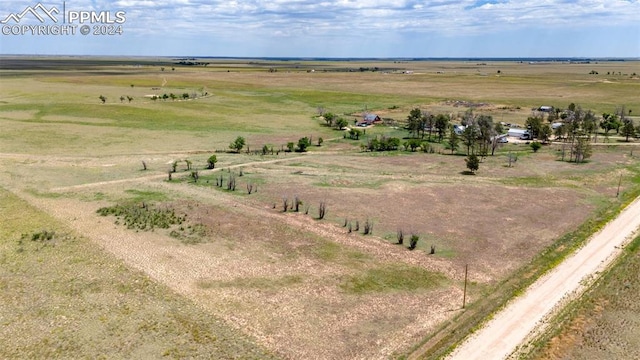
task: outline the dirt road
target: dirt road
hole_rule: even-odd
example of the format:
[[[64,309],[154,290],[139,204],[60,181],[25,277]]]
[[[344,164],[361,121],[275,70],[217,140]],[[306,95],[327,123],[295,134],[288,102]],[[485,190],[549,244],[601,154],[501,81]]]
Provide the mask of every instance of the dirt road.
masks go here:
[[[536,333],[544,329],[550,316],[569,299],[583,292],[593,281],[596,275],[604,269],[620,254],[622,246],[628,242],[640,227],[640,196],[632,203],[615,219],[608,224],[599,232],[593,235],[586,245],[549,273],[537,281],[520,297],[510,303],[481,329],[470,337],[447,358],[466,360],[474,359],[504,359],[510,357]]]

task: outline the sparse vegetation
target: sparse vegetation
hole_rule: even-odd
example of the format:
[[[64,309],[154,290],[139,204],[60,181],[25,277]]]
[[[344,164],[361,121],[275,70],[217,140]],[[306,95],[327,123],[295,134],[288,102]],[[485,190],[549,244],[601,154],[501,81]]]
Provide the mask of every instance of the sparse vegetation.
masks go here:
[[[68,65],[53,61],[54,66],[73,66],[73,77],[64,71],[12,72],[0,78],[1,89],[21,89],[21,96],[4,96],[0,109],[5,186],[66,220],[95,243],[112,250],[205,309],[207,314],[164,321],[166,312],[128,312],[141,302],[153,309],[154,300],[141,297],[127,304],[125,291],[109,301],[109,312],[92,313],[92,323],[73,334],[65,332],[60,314],[76,321],[65,305],[38,315],[57,328],[34,326],[30,332],[11,325],[31,322],[13,321],[0,343],[0,357],[137,357],[126,349],[129,343],[140,349],[163,347],[160,353],[150,351],[151,357],[268,358],[247,344],[248,354],[206,327],[222,323],[247,324],[248,334],[270,335],[272,348],[284,357],[346,358],[350,356],[402,358],[415,339],[433,335],[433,354],[445,348],[516,292],[539,270],[531,264],[540,252],[556,254],[556,248],[571,249],[580,236],[563,237],[601,209],[615,209],[637,190],[638,156],[624,141],[624,118],[633,118],[626,108],[640,106],[627,77],[604,84],[572,64],[532,66],[504,61],[499,68],[509,77],[481,78],[460,63],[437,62],[438,76],[432,62],[408,61],[379,67],[387,76],[357,71],[359,67],[371,69],[380,64],[332,61],[311,64],[306,61],[207,60],[210,66],[168,73],[169,83],[158,88],[159,65],[139,68],[102,64],[88,68],[71,59]],[[33,268],[57,275],[55,256],[50,263],[51,249],[67,250],[67,231],[47,223],[20,230],[1,251],[2,270],[12,257],[34,253]],[[483,279],[470,279],[469,300],[464,316],[454,312],[430,315],[460,291],[460,281],[443,279],[436,287],[417,285],[406,291],[399,285],[424,265],[451,269],[472,256],[484,265],[472,271]],[[152,232],[113,225],[112,218],[97,221],[92,210],[107,203],[141,205],[144,201],[152,209],[173,209],[189,221]],[[87,288],[76,292],[76,298],[90,302],[103,297],[104,277],[113,276],[114,265],[102,263],[91,271],[75,253],[58,254],[84,265],[64,289],[74,289],[81,276],[89,276]],[[535,156],[524,141],[496,142],[493,133],[504,134],[507,127],[524,127],[529,116],[543,118],[537,139],[529,139],[546,145]],[[21,296],[12,285],[20,271],[0,279],[10,313],[23,311]],[[104,328],[127,329],[132,338],[112,337],[120,346],[74,353],[73,345],[88,349],[114,334]],[[313,222],[309,216],[277,213],[280,194],[301,194],[305,204],[289,199],[285,212],[295,209],[327,222]],[[482,161],[482,176],[460,177],[467,150]],[[303,156],[283,154],[284,150],[298,151],[294,139],[305,137],[323,147]],[[42,346],[44,339],[61,352],[6,352],[28,343]],[[205,230],[208,245],[192,247],[171,239],[198,234]],[[550,85],[576,104],[564,110],[549,97]],[[383,121],[361,131],[355,120],[377,111]],[[408,132],[405,119],[413,108],[421,109],[416,128]],[[310,105],[325,104],[337,115],[330,123]],[[228,149],[229,141],[239,135],[256,146]],[[225,170],[207,172],[213,148]],[[98,91],[115,100],[107,106],[86,97]],[[460,140],[450,124],[476,127]],[[51,241],[28,240],[43,229],[55,233]],[[131,172],[142,156],[147,163],[150,173]],[[610,112],[621,125],[601,123],[600,114]],[[117,280],[119,288],[136,288],[142,296],[148,288]],[[335,131],[339,117],[354,127],[352,131]],[[553,124],[561,139],[545,138],[545,128]],[[627,61],[614,64],[630,74],[637,62]],[[592,145],[591,154],[575,147],[583,137]],[[514,229],[507,235],[495,229],[497,222],[510,224]],[[184,95],[197,88],[198,95],[212,94],[203,102]],[[396,67],[416,72],[415,76],[393,76]],[[117,99],[128,92],[137,97],[134,105]],[[225,191],[235,177],[243,193]],[[376,233],[367,232],[367,215],[375,219]],[[99,326],[98,336],[82,337],[90,326]],[[349,323],[326,323],[327,319],[349,316]],[[420,311],[426,320],[417,328],[414,314]],[[552,113],[537,110],[540,104],[553,105]],[[300,82],[300,76],[313,77],[313,86]],[[606,73],[604,62],[588,66]],[[298,74],[312,66],[316,68],[315,75]],[[44,297],[35,303],[34,313],[48,300]],[[317,208],[318,204],[332,204],[331,212]],[[361,236],[352,232],[363,218]],[[409,234],[425,234],[412,244]],[[15,244],[21,233],[28,234],[21,245]],[[452,326],[438,333],[440,321]],[[100,146],[100,157],[89,151],[94,146]],[[175,308],[160,302],[156,310]],[[198,284],[197,293],[183,284]],[[331,304],[331,317],[326,317],[326,304]],[[543,224],[522,219],[545,219]],[[620,198],[614,196],[620,180]],[[210,350],[218,345],[228,352]],[[55,292],[49,301],[58,304]]]
[[[153,231],[157,229],[167,229],[169,235],[179,240],[184,243],[193,244],[206,241],[206,229],[204,225],[198,223],[194,224],[188,223],[186,214],[176,215],[176,211],[168,207],[161,208],[151,204],[146,203],[138,204],[128,203],[130,204],[119,204],[108,207],[103,207],[97,210],[97,213],[102,216],[115,216],[115,225],[122,225],[132,230]]]

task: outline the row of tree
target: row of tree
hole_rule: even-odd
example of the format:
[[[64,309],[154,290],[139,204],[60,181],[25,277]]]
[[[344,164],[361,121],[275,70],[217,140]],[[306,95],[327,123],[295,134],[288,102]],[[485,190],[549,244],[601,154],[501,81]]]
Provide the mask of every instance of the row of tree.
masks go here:
[[[413,138],[424,139],[427,135],[427,141],[435,140],[439,142],[443,141],[448,131],[449,136],[447,148],[453,152],[456,151],[461,142],[466,148],[466,154],[480,154],[485,157],[490,151],[492,156],[499,145],[499,136],[505,131],[500,123],[494,123],[491,115],[476,115],[471,108],[459,117],[462,127],[456,129],[451,124],[451,116],[447,114],[439,114],[435,115],[415,108],[410,111],[405,128]],[[413,150],[420,144],[413,142],[409,144]]]
[[[302,137],[296,142],[288,142],[285,149],[282,151],[295,152],[306,152],[308,148],[312,145],[312,137]],[[239,135],[234,141],[230,143],[229,148],[238,154],[245,146],[249,149],[246,142],[245,138]],[[273,154],[274,150],[266,145],[264,145],[261,151],[262,155],[269,153]],[[324,141],[322,137],[317,138],[317,146],[321,146]],[[249,150],[246,151],[250,152]]]

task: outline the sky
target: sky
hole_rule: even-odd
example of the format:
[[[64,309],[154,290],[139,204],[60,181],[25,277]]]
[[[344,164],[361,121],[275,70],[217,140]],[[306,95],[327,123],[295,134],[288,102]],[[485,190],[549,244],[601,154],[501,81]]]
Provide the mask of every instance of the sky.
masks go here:
[[[152,56],[192,57],[205,56],[256,57],[402,58],[537,57],[615,57],[640,58],[640,0],[392,0],[210,0],[39,0],[0,0],[0,54]],[[67,27],[64,34],[34,34],[29,26],[37,26],[51,33]],[[71,16],[97,16],[82,23]],[[110,35],[93,34],[102,30],[122,32]],[[79,32],[84,24],[90,33],[85,35]],[[33,12],[26,11],[39,4],[43,5]]]

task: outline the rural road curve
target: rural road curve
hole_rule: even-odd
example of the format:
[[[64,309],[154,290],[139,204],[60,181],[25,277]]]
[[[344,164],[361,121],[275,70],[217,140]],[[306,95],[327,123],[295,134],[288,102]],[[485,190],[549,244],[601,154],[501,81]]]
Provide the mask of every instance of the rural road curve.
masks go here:
[[[594,275],[606,268],[621,252],[621,247],[635,235],[640,227],[640,197],[638,197],[613,220],[597,233],[593,235],[584,246],[547,274],[539,279],[522,295],[511,302],[477,332],[471,335],[446,358],[451,360],[492,359],[507,359],[523,344],[528,340],[530,335],[543,329],[548,318],[570,296],[585,290],[587,285],[593,283]]]

